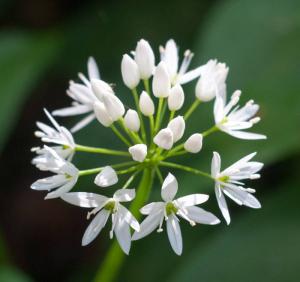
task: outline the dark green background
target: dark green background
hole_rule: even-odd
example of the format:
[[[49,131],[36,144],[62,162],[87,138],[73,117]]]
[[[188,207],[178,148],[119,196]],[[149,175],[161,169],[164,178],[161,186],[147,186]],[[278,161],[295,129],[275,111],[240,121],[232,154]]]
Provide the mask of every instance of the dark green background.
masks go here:
[[[123,54],[135,48],[136,41],[141,38],[149,40],[158,56],[157,48],[173,37],[183,50],[190,48],[195,54],[193,66],[204,63],[211,58],[216,58],[227,63],[230,68],[228,83],[229,92],[239,89],[243,90],[242,103],[253,97],[261,106],[260,114],[262,121],[254,130],[267,134],[268,141],[240,141],[219,133],[206,139],[202,153],[196,157],[183,160],[200,169],[209,170],[212,151],[217,150],[223,157],[225,166],[245,155],[254,151],[258,152],[256,159],[265,162],[262,179],[253,183],[263,207],[261,210],[253,210],[230,204],[233,222],[228,228],[224,223],[214,227],[200,226],[193,228],[183,223],[184,254],[180,257],[175,256],[168,243],[166,234],[155,234],[135,243],[117,281],[146,282],[154,281],[183,282],[187,281],[258,282],[299,282],[300,244],[299,193],[300,122],[300,4],[298,0],[183,1],[79,1],[37,0],[17,1],[1,0],[0,6],[0,165],[1,180],[0,201],[1,242],[0,247],[0,281],[11,282],[40,281],[90,281],[110,244],[106,228],[93,245],[84,248],[80,246],[81,237],[87,224],[85,211],[68,205],[58,200],[44,201],[42,193],[34,192],[29,189],[30,184],[41,175],[30,164],[31,154],[28,149],[40,143],[33,137],[36,120],[45,120],[42,111],[43,106],[51,110],[70,104],[65,92],[69,79],[75,79],[78,71],[85,71],[87,57],[92,54],[97,59],[103,79],[116,83],[117,93],[126,104],[132,103],[129,91],[121,84],[120,61]],[[75,136],[78,143],[92,145],[122,147],[115,140],[113,135],[95,123]],[[196,177],[176,172],[179,182],[181,195],[201,191],[212,193],[212,185]],[[202,106],[189,122],[189,129],[201,131],[213,124],[212,103]],[[91,158],[84,154],[76,157],[76,164],[82,169],[109,163],[109,158]],[[91,177],[81,181],[76,189],[92,190]],[[213,197],[205,207],[220,215]],[[194,82],[187,90],[187,101],[193,101]],[[68,126],[74,125],[75,119],[60,120]],[[159,193],[159,184],[155,182],[153,198]]]

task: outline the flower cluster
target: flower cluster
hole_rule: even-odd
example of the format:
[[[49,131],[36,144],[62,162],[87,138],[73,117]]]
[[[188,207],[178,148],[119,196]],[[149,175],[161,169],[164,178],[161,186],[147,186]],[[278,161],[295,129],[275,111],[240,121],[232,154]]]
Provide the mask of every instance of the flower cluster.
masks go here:
[[[48,191],[45,199],[59,198],[66,202],[80,207],[93,209],[88,213],[88,220],[91,215],[95,215],[84,233],[81,245],[87,245],[95,239],[111,217],[112,223],[110,238],[115,235],[123,251],[129,253],[132,241],[143,238],[155,230],[162,232],[165,221],[168,238],[172,248],[179,256],[182,252],[182,238],[179,218],[186,220],[193,226],[200,224],[214,225],[220,223],[219,218],[198,206],[208,200],[209,196],[204,194],[192,194],[174,199],[178,189],[177,178],[169,172],[164,178],[164,168],[171,170],[182,170],[200,177],[206,177],[213,181],[218,205],[227,224],[231,223],[225,195],[239,205],[243,205],[253,208],[260,208],[260,203],[253,195],[254,189],[245,187],[243,180],[260,178],[259,172],[264,164],[251,160],[256,153],[247,155],[221,172],[221,158],[217,151],[213,153],[210,173],[168,160],[177,156],[188,154],[197,154],[202,150],[203,140],[210,134],[219,131],[240,139],[266,139],[264,135],[244,131],[260,121],[255,115],[260,107],[251,100],[242,107],[237,106],[242,91],[236,90],[227,103],[226,82],[229,69],[226,65],[215,60],[210,60],[205,64],[188,71],[193,55],[192,51],[186,50],[180,66],[178,48],[174,40],[169,40],[164,47],[159,47],[160,61],[156,62],[153,50],[147,41],[142,39],[138,42],[135,50],[123,56],[121,63],[121,72],[124,83],[132,93],[136,109],[126,108],[112,86],[101,79],[97,65],[93,58],[88,59],[88,76],[79,73],[80,82],[70,81],[67,94],[72,100],[72,106],[51,112],[45,111],[51,125],[37,122],[38,129],[35,133],[46,145],[32,149],[36,154],[32,162],[38,169],[51,172],[52,176],[38,180],[32,184],[31,189]],[[86,126],[95,119],[104,127],[108,128],[127,146],[125,151],[79,145],[74,140],[73,134]],[[214,100],[214,125],[205,131],[186,134],[186,122],[200,104]],[[128,159],[128,161],[80,171],[71,161],[76,152],[85,152],[111,155]],[[79,177],[95,174],[94,184],[100,187],[120,186],[110,198],[97,193],[71,192]],[[185,101],[183,85],[196,80],[194,102],[181,114]],[[53,116],[76,116],[85,115],[70,131],[57,123]],[[153,184],[157,189],[156,179],[161,182],[161,201],[146,203]],[[129,188],[140,174],[144,174],[137,189]],[[127,181],[120,185],[119,175],[129,175]],[[147,215],[142,222],[137,222],[141,215]],[[123,205],[132,202],[128,209]]]

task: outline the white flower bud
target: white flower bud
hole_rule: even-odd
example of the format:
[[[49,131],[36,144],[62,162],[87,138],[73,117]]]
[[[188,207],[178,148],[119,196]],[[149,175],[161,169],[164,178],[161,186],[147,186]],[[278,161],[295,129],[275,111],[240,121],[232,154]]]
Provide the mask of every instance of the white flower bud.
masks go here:
[[[123,104],[117,96],[110,94],[104,94],[102,98],[107,111],[112,120],[112,121],[116,121],[120,119],[124,114],[125,113],[125,109]]]
[[[105,105],[101,102],[97,102],[95,103],[94,104],[94,110],[96,117],[101,124],[106,127],[109,127],[113,122],[106,109]]]
[[[168,150],[172,148],[174,142],[173,139],[173,134],[171,130],[172,129],[166,128],[159,131],[154,138],[154,142],[157,146],[166,150]]]
[[[162,97],[168,97],[170,93],[171,83],[170,78],[165,62],[161,61],[159,64],[156,68],[154,74],[152,82],[152,87],[154,96],[159,98]]]
[[[168,128],[172,131],[173,135],[173,141],[174,143],[178,141],[183,136],[185,129],[185,122],[183,117],[182,116],[178,116],[170,121],[167,127]]]
[[[91,82],[91,84],[93,92],[98,99],[102,102],[103,100],[103,95],[107,94],[111,94],[114,95],[114,93],[110,85],[104,81],[99,79],[92,79]]]
[[[134,160],[138,162],[143,162],[147,155],[147,146],[144,144],[137,144],[135,145],[130,147],[128,150],[131,155],[133,159]]]
[[[184,149],[189,152],[192,153],[196,153],[200,152],[202,148],[203,138],[202,134],[197,133],[192,135],[191,135],[184,144]]]
[[[218,63],[217,60],[211,60],[206,63],[203,67],[200,77],[196,85],[196,89],[195,90],[197,98],[203,102],[207,102],[211,100],[218,94],[223,96],[226,92],[226,80],[228,72],[228,67],[223,63]]]
[[[152,116],[154,114],[155,110],[155,106],[151,98],[147,93],[148,92],[143,91],[140,96],[139,101],[139,107],[141,112],[146,116]]]
[[[135,132],[139,131],[140,127],[140,122],[138,114],[135,110],[129,109],[126,114],[124,118],[124,122],[126,127],[130,130],[134,132]]]
[[[124,83],[128,88],[132,89],[136,87],[139,83],[140,79],[140,76],[138,66],[136,62],[129,56],[126,54],[124,54],[122,59],[121,66],[121,70],[122,76]]]
[[[151,47],[147,41],[143,39],[141,39],[137,44],[135,52],[135,60],[137,64],[139,69],[140,77],[143,79],[149,79],[151,76],[153,72],[155,65],[155,57],[153,51]]]
[[[168,98],[168,107],[170,111],[175,111],[179,110],[183,106],[185,97],[184,94],[184,92],[182,88],[179,84],[176,84],[175,86],[171,88],[170,94]]]
[[[96,177],[94,181],[95,184],[101,187],[106,187],[111,186],[117,183],[118,181],[118,177],[115,170],[112,167],[108,166],[107,166],[102,169],[102,170]]]

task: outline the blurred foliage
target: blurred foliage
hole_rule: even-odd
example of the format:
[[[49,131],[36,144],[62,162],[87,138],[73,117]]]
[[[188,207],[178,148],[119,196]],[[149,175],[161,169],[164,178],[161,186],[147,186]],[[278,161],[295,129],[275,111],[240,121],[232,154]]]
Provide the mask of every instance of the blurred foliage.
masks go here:
[[[224,166],[253,151],[258,151],[257,159],[271,165],[289,158],[300,150],[300,134],[299,130],[300,114],[299,108],[300,96],[299,62],[300,38],[300,2],[296,0],[279,1],[258,0],[248,1],[244,0],[218,1],[210,12],[208,1],[178,0],[136,2],[130,0],[117,2],[86,3],[61,24],[51,29],[38,32],[14,31],[0,33],[0,81],[2,89],[0,96],[0,150],[5,145],[22,113],[22,108],[32,92],[49,74],[49,69],[54,68],[58,76],[68,79],[76,79],[76,71],[85,70],[86,57],[93,54],[98,61],[103,79],[116,83],[115,89],[127,106],[132,103],[129,91],[121,85],[120,60],[123,53],[133,49],[137,40],[142,37],[149,40],[158,54],[157,46],[173,36],[180,46],[181,55],[186,48],[191,48],[195,54],[193,65],[202,64],[211,58],[217,58],[231,66],[228,81],[228,96],[236,89],[243,90],[242,103],[252,98],[261,105],[262,122],[254,130],[268,135],[268,140],[255,142],[241,141],[219,133],[205,140],[201,158],[189,157],[186,161],[204,170],[209,170],[212,151],[217,150],[224,158]],[[259,211],[232,208],[233,221],[229,229],[222,224],[216,227],[202,226],[193,227],[183,225],[184,251],[182,257],[176,257],[171,250],[166,234],[155,234],[135,243],[122,271],[120,281],[199,281],[297,281],[297,263],[300,258],[298,241],[300,230],[299,221],[296,217],[299,181],[287,181],[271,173],[272,177],[285,184],[275,189],[269,182],[259,186],[258,197],[262,199],[263,209]],[[78,133],[75,138],[81,144],[109,147],[115,142],[114,136],[94,122],[90,127]],[[102,243],[96,259],[72,270],[69,281],[89,281],[110,243],[106,238],[104,234],[90,248],[96,248],[97,242]],[[212,192],[212,184],[196,177],[176,172],[179,177],[180,194],[203,191]],[[189,131],[206,130],[208,125],[213,124],[212,107],[212,103],[202,105],[189,122]],[[91,158],[89,154],[81,154],[74,159],[81,169],[118,161],[108,157]],[[21,275],[3,268],[0,272],[0,281],[29,281]],[[90,178],[81,179],[76,190],[93,190]],[[55,106],[64,106],[69,102],[62,91],[61,96],[55,94]],[[219,215],[214,198],[205,207]],[[193,100],[194,84],[188,88],[187,104]],[[152,198],[158,200],[160,186],[156,183]],[[52,110],[53,104],[47,103],[42,105]],[[75,118],[66,120],[69,126]],[[300,169],[298,163],[290,169]],[[287,173],[286,178],[292,177]]]

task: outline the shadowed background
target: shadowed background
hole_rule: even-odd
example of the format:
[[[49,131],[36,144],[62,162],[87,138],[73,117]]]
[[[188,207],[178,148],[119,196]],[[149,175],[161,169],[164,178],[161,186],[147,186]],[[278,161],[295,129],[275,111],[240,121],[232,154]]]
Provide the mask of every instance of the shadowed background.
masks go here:
[[[296,0],[185,1],[116,1],[0,0],[0,172],[1,176],[0,205],[0,282],[59,281],[85,282],[91,281],[110,244],[107,227],[89,247],[80,247],[81,238],[87,225],[86,211],[57,200],[43,201],[44,194],[29,190],[30,184],[42,175],[30,163],[32,156],[29,148],[41,144],[33,135],[36,120],[46,121],[41,108],[52,110],[69,105],[70,101],[65,94],[69,79],[76,79],[78,71],[86,72],[86,58],[92,54],[97,60],[102,78],[115,84],[116,92],[127,105],[132,105],[131,94],[121,83],[120,62],[123,54],[135,48],[137,40],[144,38],[149,40],[158,57],[158,46],[173,37],[180,47],[180,54],[189,47],[195,54],[192,66],[206,63],[209,58],[216,58],[229,64],[228,93],[240,88],[243,92],[242,103],[252,98],[260,104],[262,121],[254,130],[268,135],[268,141],[240,141],[219,133],[205,139],[203,151],[197,156],[184,159],[193,166],[208,172],[212,153],[216,149],[223,157],[225,166],[251,152],[258,151],[256,159],[266,164],[261,179],[252,183],[264,209],[252,210],[230,203],[232,222],[229,228],[223,223],[218,226],[198,226],[194,228],[182,223],[184,250],[182,257],[175,256],[169,245],[166,234],[153,234],[133,244],[132,250],[123,267],[118,281],[144,282],[157,281],[179,282],[192,281],[218,282],[253,281],[299,281],[300,241],[299,200],[300,114],[300,2]],[[77,143],[94,146],[123,148],[108,130],[93,122],[91,126],[75,135]],[[179,181],[179,195],[198,192],[213,193],[212,185],[204,179],[174,171]],[[213,125],[212,102],[201,106],[188,122],[189,132],[202,131]],[[83,154],[75,157],[75,164],[84,169],[109,163],[112,158]],[[90,177],[79,181],[76,190],[96,191]],[[213,194],[211,199],[204,207],[220,216]],[[186,88],[187,105],[193,100],[195,82]],[[76,118],[58,119],[69,128],[76,122]],[[155,183],[152,199],[158,200],[160,186]]]

